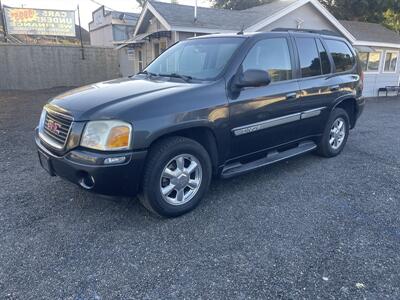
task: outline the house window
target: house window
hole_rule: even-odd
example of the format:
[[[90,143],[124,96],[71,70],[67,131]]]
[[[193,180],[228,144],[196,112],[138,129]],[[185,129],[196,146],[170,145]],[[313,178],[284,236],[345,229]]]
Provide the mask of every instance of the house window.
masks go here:
[[[363,71],[368,72],[379,72],[379,68],[381,59],[381,52],[360,52],[359,55]]]
[[[161,54],[167,49],[167,42],[165,41],[154,42],[154,59],[158,57]]]
[[[167,48],[167,42],[165,41],[160,41],[159,48],[160,46],[160,52],[163,53]]]
[[[154,43],[154,59],[158,57],[160,54],[160,44],[158,43]]]
[[[138,53],[138,60],[139,72],[143,71],[143,63],[142,50],[139,50]]]
[[[386,52],[385,61],[384,71],[387,72],[396,72],[396,68],[398,60],[399,52]]]

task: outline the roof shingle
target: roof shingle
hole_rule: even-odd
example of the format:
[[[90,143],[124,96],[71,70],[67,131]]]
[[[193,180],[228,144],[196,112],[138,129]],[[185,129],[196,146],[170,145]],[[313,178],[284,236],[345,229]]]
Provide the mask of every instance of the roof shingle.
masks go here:
[[[381,24],[352,21],[338,20],[357,40],[362,41],[389,43],[400,44],[400,35],[393,31],[388,29]]]
[[[237,10],[219,9],[203,7],[198,7],[198,17],[196,23],[194,20],[194,7],[192,6],[166,3],[154,1],[150,1],[151,5],[161,14],[170,25],[182,27],[190,27],[225,30],[239,31],[257,23],[266,18],[273,15],[283,9],[297,1],[298,0],[275,0],[274,2],[245,10]]]

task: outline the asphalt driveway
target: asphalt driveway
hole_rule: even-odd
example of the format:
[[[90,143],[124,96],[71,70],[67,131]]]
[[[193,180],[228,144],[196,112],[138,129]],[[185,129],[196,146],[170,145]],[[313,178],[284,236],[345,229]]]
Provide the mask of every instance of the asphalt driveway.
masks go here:
[[[165,220],[152,217],[136,200],[107,198],[84,192],[77,187],[58,178],[50,178],[39,165],[33,139],[33,130],[37,123],[42,106],[48,98],[63,90],[31,92],[0,92],[0,299],[243,299],[318,299],[400,299],[400,98],[384,98],[369,101],[365,112],[342,155],[333,159],[324,159],[311,154],[284,162],[262,170],[230,180],[214,182],[207,197],[197,210],[179,219]]]

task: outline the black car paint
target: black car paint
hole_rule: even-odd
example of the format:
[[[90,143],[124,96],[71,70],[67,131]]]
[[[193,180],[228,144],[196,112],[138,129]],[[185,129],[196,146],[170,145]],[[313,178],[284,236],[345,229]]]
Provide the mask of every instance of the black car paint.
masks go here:
[[[296,47],[291,33],[273,32],[235,36],[227,35],[233,38],[240,38],[244,40],[224,71],[214,81],[202,82],[188,82],[175,78],[160,78],[142,75],[93,84],[70,91],[54,98],[48,105],[54,109],[68,112],[74,119],[73,127],[65,149],[58,151],[46,145],[37,137],[36,141],[40,151],[51,157],[56,174],[78,184],[83,171],[98,177],[94,191],[105,194],[121,194],[134,195],[138,190],[147,151],[156,140],[166,135],[195,128],[209,129],[214,139],[217,153],[216,169],[221,170],[224,165],[239,160],[248,160],[260,153],[309,139],[318,140],[322,133],[330,113],[334,107],[343,101],[350,99],[356,100],[356,117],[361,113],[364,102],[361,96],[362,88],[360,82],[361,69],[359,63],[349,72],[333,74],[301,79]],[[272,83],[263,87],[237,89],[234,85],[235,80],[239,75],[240,67],[249,50],[257,41],[271,37],[284,37],[288,40],[294,68],[292,80]],[[121,166],[96,166],[89,162],[75,161],[70,156],[70,152],[83,153],[102,158],[116,153],[103,153],[81,148],[79,144],[85,123],[91,120],[115,119],[126,121],[133,125],[132,151],[117,154],[129,156],[129,162]],[[262,121],[299,113],[321,108],[321,113],[317,116],[237,136],[233,129]],[[309,36],[324,39],[318,34],[296,33],[296,36]],[[125,190],[124,184],[130,182],[132,189]],[[328,55],[332,66],[334,66],[331,55]],[[113,177],[110,183],[106,179]],[[132,156],[140,158],[131,160]]]

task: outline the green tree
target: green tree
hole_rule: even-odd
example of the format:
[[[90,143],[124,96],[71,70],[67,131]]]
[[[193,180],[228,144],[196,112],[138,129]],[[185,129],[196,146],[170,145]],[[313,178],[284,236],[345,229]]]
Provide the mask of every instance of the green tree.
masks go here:
[[[395,31],[400,34],[400,10],[394,11],[393,9],[389,9],[383,14],[384,18],[383,24],[388,28]]]
[[[356,21],[373,22],[379,23],[383,21],[383,14],[388,8],[390,4],[390,0],[321,0],[320,2],[327,7],[327,8],[336,18],[340,19]],[[399,1],[397,0],[391,0],[393,1]]]
[[[241,10],[253,7],[272,2],[274,0],[222,0],[212,0],[212,5],[216,8],[220,8],[236,10]]]

